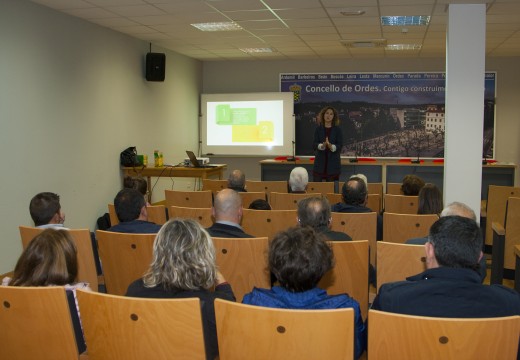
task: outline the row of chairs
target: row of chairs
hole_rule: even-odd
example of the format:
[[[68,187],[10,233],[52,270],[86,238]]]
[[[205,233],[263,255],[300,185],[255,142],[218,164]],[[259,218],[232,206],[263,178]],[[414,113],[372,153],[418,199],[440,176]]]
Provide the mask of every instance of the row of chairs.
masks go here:
[[[86,352],[79,353],[64,290],[60,287],[25,288],[21,287],[0,287],[0,299],[3,305],[0,309],[0,337],[3,343],[0,349],[0,358],[13,360],[38,359],[44,360],[157,359],[205,359],[200,299],[155,299],[131,298],[79,291],[77,293],[87,348]],[[216,299],[215,303],[216,325],[221,360],[248,359],[352,359],[354,352],[354,314],[352,309],[316,310],[298,310],[276,309],[253,306]],[[370,310],[368,317],[368,359],[515,359],[517,354],[520,329],[520,316],[480,319],[437,318],[402,315]],[[493,341],[489,341],[489,334],[493,334]]]

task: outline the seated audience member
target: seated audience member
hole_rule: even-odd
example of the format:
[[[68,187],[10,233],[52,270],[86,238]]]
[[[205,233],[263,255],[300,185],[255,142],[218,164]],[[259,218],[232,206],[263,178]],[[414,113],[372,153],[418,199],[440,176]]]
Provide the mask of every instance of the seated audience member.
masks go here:
[[[458,202],[451,203],[445,208],[441,211],[440,217],[451,216],[461,216],[476,221],[476,216],[473,210],[468,206],[462,203]],[[479,266],[478,271],[482,281],[484,280],[487,274],[485,257],[482,257],[479,262]],[[420,238],[413,238],[406,241],[406,244],[415,245],[425,245],[428,241],[428,236]]]
[[[326,198],[312,197],[303,199],[298,202],[298,207],[297,212],[299,225],[303,227],[308,226],[314,229],[318,233],[324,235],[328,240],[339,241],[348,241],[353,239],[345,233],[331,230],[331,224],[332,220],[331,215],[330,204]]]
[[[232,189],[238,192],[247,192],[245,182],[246,184],[246,180],[245,175],[241,170],[233,170],[229,175],[228,179],[227,188]]]
[[[212,209],[212,214],[215,219],[215,223],[210,227],[206,229],[212,237],[239,238],[252,238],[253,236],[245,233],[241,227],[240,224],[243,212],[241,197],[236,191],[229,189],[223,189],[215,195],[214,203]]]
[[[15,286],[63,286],[68,290],[72,290],[75,296],[76,289],[91,290],[88,283],[82,282],[76,282],[78,270],[77,252],[76,247],[69,232],[50,228],[45,230],[36,236],[31,241],[21,255],[16,264],[12,278],[6,277],[2,280],[2,285]]]
[[[412,174],[408,175],[406,175],[403,179],[401,187],[401,191],[403,195],[410,196],[418,196],[419,192],[421,189],[425,184],[424,180],[417,176]]]
[[[262,199],[259,199],[252,201],[248,208],[250,209],[257,210],[271,210],[271,206],[270,205],[266,200]]]
[[[418,203],[418,214],[434,214],[439,215],[443,208],[443,199],[442,194],[440,190],[435,184],[428,183],[423,186],[419,192]]]
[[[370,208],[366,207],[368,196],[368,192],[366,184],[361,178],[354,177],[345,182],[342,188],[342,196],[343,202],[332,205],[332,212],[353,213],[364,213],[373,212]],[[383,221],[381,215],[377,213],[377,240],[382,240],[383,228]]]
[[[306,169],[302,167],[296,167],[292,169],[288,182],[289,188],[289,193],[306,193],[308,182],[308,173]]]
[[[109,228],[107,231],[125,233],[157,233],[161,227],[161,226],[148,221],[148,214],[146,208],[146,203],[144,198],[140,192],[136,190],[127,188],[119,191],[114,200],[114,205],[116,213],[120,223]]]
[[[501,285],[483,285],[479,276],[475,270],[482,255],[482,234],[476,222],[470,219],[458,216],[444,216],[431,226],[428,241],[425,245],[426,261],[427,270],[420,274],[409,277],[405,281],[383,284],[372,306],[373,309],[403,314],[423,316],[459,318],[473,318],[496,317],[520,315],[520,294]]]
[[[153,258],[149,268],[142,278],[135,281],[128,288],[126,296],[145,298],[199,298],[201,302],[204,339],[207,359],[214,359],[218,354],[218,348],[214,307],[214,299],[219,298],[235,302],[235,297],[230,286],[216,267],[214,245],[209,235],[196,221],[189,219],[170,219],[161,229],[157,235],[153,247]],[[214,287],[214,291],[210,290]]]
[[[31,199],[29,208],[31,217],[34,223],[36,228],[43,228],[66,229],[63,224],[65,220],[65,213],[61,210],[60,199],[59,195],[49,192],[43,192],[36,195]]]
[[[148,191],[148,184],[146,179],[145,178],[138,176],[140,177],[125,176],[123,180],[123,188],[127,188],[134,189],[138,191],[142,194],[145,199],[147,207],[149,205],[147,197]]]
[[[358,178],[364,181],[364,182],[367,187],[368,190],[368,181],[367,177],[363,174],[359,173],[361,174],[356,174],[352,175],[349,179]]]
[[[268,256],[269,268],[276,278],[280,286],[274,286],[270,289],[253,288],[252,292],[244,296],[242,303],[274,308],[293,309],[326,309],[353,308],[355,313],[355,357],[358,358],[365,349],[366,339],[366,328],[362,319],[358,302],[346,294],[328,295],[326,291],[317,287],[320,280],[333,266],[334,260],[332,250],[326,242],[324,238],[309,227],[296,227],[278,233],[270,243]]]

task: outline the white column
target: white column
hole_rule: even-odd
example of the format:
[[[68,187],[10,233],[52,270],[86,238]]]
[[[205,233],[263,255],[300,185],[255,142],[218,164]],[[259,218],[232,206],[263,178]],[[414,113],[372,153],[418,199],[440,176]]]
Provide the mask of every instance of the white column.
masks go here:
[[[450,4],[448,14],[446,64],[446,97],[444,195],[445,204],[455,201],[463,202],[472,208],[478,216],[480,212],[480,205],[482,173],[483,121],[485,66],[485,40],[486,4]]]

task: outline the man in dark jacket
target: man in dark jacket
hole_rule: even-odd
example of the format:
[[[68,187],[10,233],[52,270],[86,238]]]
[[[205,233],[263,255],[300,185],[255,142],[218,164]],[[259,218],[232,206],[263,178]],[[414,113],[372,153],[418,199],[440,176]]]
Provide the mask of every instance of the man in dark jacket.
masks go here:
[[[114,200],[114,205],[116,213],[120,223],[108,229],[107,231],[125,233],[157,233],[162,226],[148,221],[148,214],[146,208],[146,202],[142,194],[135,189],[125,188],[117,194]]]
[[[229,189],[224,189],[216,194],[212,210],[212,214],[215,219],[215,223],[210,227],[206,229],[212,237],[239,238],[252,238],[253,236],[245,233],[240,225],[243,211],[241,197],[235,190]]]
[[[298,222],[300,226],[310,226],[318,233],[324,235],[327,239],[335,241],[348,241],[353,239],[345,233],[331,230],[331,216],[330,205],[327,198],[311,197],[303,199],[298,202],[298,208],[297,212],[298,216]]]

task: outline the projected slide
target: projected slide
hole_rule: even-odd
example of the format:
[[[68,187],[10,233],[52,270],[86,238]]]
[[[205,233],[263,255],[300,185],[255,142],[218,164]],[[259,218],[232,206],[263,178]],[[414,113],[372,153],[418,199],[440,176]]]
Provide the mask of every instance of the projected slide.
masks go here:
[[[257,93],[255,94],[230,94],[202,95],[202,106],[204,110],[202,118],[202,133],[203,153],[208,152],[220,155],[277,155],[284,154],[289,156],[292,152],[292,143],[294,132],[292,93]]]

